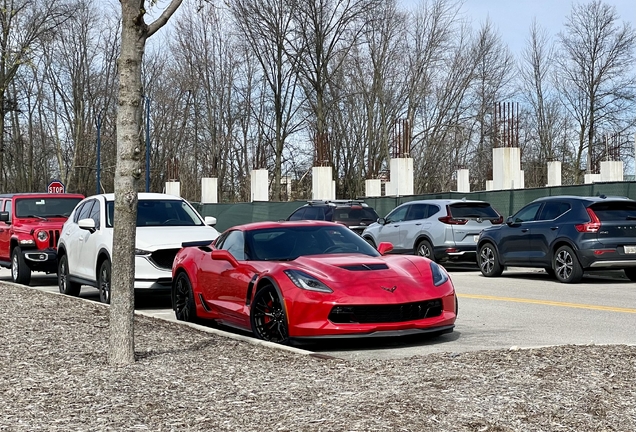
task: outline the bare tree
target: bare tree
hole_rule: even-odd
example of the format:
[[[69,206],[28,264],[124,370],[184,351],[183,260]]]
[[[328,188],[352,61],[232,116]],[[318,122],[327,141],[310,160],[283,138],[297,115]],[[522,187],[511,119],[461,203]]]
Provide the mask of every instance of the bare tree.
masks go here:
[[[141,171],[140,156],[143,147],[141,127],[142,112],[141,107],[142,94],[141,67],[147,39],[163,27],[181,4],[183,0],[172,0],[156,20],[149,24],[144,21],[146,9],[144,0],[120,0],[122,11],[121,50],[118,61],[119,73],[119,90],[117,120],[117,158],[115,178],[115,196],[111,299],[110,314],[109,363],[113,365],[124,365],[134,362],[134,279],[135,271],[134,254],[135,242],[130,240],[136,238],[137,195]]]
[[[618,133],[635,120],[632,115],[636,100],[636,83],[633,71],[636,34],[633,28],[625,21],[621,26],[615,7],[597,0],[584,4],[574,4],[566,22],[564,31],[559,34],[560,52],[557,58],[557,81],[565,106],[578,125],[578,142],[576,148],[576,166],[579,170],[575,180],[580,184],[583,173],[581,166],[583,155],[587,154],[586,172],[591,173],[598,160],[595,156],[594,143],[602,141],[603,130]]]

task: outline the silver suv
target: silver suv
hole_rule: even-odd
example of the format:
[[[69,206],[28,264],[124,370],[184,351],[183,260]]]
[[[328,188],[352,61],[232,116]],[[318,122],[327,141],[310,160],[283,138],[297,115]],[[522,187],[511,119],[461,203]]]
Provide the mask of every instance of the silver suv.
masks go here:
[[[416,254],[440,262],[454,261],[459,262],[476,262],[476,247],[479,234],[483,229],[492,225],[503,223],[503,218],[488,202],[476,201],[445,199],[447,200],[423,200],[407,202],[397,207],[387,215],[365,229],[362,235],[364,239],[375,247],[381,242],[389,242],[393,244],[393,253]]]

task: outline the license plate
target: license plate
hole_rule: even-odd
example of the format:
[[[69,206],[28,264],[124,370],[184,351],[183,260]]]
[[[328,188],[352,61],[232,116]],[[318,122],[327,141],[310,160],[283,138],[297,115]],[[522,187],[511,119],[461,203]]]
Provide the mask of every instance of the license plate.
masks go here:
[[[479,238],[479,235],[474,235],[473,238],[474,242],[477,242]],[[636,253],[635,251],[634,253]]]
[[[627,254],[636,254],[636,246],[624,246],[624,252]]]

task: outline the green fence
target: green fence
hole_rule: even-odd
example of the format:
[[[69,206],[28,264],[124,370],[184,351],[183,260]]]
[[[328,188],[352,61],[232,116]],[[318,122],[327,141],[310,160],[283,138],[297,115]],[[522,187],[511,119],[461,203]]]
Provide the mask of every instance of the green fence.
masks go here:
[[[636,199],[636,182],[613,182],[566,186],[525,189],[492,191],[482,191],[466,193],[452,192],[404,196],[400,197],[364,197],[365,202],[374,208],[380,216],[384,216],[398,205],[409,201],[427,199],[460,199],[481,200],[489,202],[499,213],[506,217],[512,214],[528,203],[539,197],[561,195],[590,196],[604,195],[611,196],[623,196]],[[306,203],[306,201],[294,201],[290,202],[264,202],[209,204],[193,204],[203,216],[213,216],[217,218],[217,230],[222,231],[232,226],[251,222],[286,219],[294,210]]]

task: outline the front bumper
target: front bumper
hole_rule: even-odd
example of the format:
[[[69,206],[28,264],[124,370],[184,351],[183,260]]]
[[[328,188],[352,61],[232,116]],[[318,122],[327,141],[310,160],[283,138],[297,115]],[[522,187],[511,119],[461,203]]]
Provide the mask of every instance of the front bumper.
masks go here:
[[[22,254],[25,262],[30,269],[34,271],[41,271],[49,273],[56,272],[57,270],[57,250],[49,248],[49,249],[40,250],[36,249],[23,249]]]
[[[172,273],[171,269],[166,269],[160,268],[155,265],[145,256],[141,255],[137,255],[135,258],[135,277],[134,288],[143,290],[170,291],[172,283]]]

